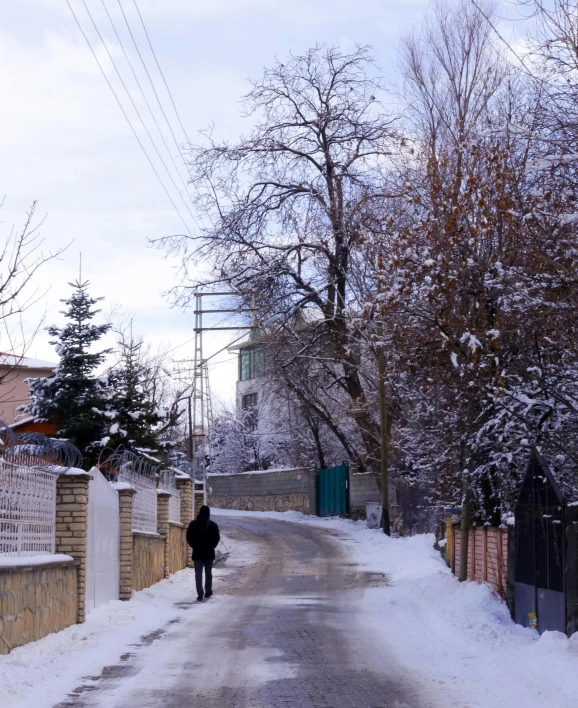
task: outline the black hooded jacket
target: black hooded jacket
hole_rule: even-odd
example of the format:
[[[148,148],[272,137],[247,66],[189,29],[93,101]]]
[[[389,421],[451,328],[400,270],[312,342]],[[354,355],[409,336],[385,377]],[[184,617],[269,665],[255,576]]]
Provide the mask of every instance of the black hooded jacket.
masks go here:
[[[220,535],[218,525],[214,522],[210,520],[210,513],[207,507],[203,507],[199,512],[197,518],[190,523],[187,530],[186,539],[188,544],[192,549],[192,560],[213,561],[215,558],[215,550],[220,540]]]

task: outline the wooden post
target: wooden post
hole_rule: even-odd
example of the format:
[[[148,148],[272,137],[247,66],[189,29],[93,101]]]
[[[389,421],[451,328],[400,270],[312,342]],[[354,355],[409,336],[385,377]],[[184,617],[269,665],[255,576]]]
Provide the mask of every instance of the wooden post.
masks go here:
[[[468,579],[475,580],[475,554],[476,548],[475,531],[475,527],[469,530],[469,538],[471,538],[471,543],[472,547],[471,551],[470,568],[470,573]]]
[[[454,534],[452,518],[450,514],[446,518],[446,561],[453,573],[454,571],[454,560],[453,556],[454,552],[454,541],[453,534]]]
[[[502,529],[498,529],[497,540],[498,565],[497,570],[497,579],[498,591],[500,595],[504,596],[503,569],[503,533]]]
[[[483,581],[487,583],[488,575],[488,530],[487,526],[483,526],[483,554],[482,573]]]
[[[381,486],[382,508],[383,530],[385,534],[390,535],[389,487],[388,461],[389,453],[387,406],[385,376],[385,359],[383,346],[380,346],[378,353],[378,384],[380,407],[381,472]],[[377,325],[377,333],[379,337],[383,337],[383,328],[380,321]]]

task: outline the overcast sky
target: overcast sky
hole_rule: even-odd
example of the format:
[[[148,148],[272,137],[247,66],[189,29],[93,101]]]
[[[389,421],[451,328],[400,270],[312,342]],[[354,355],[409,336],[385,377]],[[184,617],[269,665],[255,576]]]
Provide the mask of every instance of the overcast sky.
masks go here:
[[[148,239],[179,232],[184,228],[139,147],[78,28],[65,0],[3,0],[0,22],[0,194],[6,194],[0,236],[4,239],[11,224],[21,225],[27,205],[37,199],[39,215],[47,215],[43,228],[45,247],[55,249],[73,241],[61,260],[47,264],[40,279],[50,288],[46,298],[47,324],[61,320],[59,300],[70,293],[67,283],[77,277],[79,251],[83,260],[83,276],[91,281],[91,294],[106,297],[106,308],[118,303],[135,314],[134,328],[154,344],[166,341],[176,347],[192,337],[193,314],[171,309],[163,295],[175,282],[175,263],[148,246]],[[347,51],[357,44],[371,44],[385,75],[392,78],[398,38],[418,21],[427,4],[422,0],[204,0],[139,0],[138,4],[189,137],[194,139],[197,131],[214,121],[217,135],[234,137],[244,130],[237,99],[247,90],[246,77],[259,75],[263,67],[290,51],[301,52],[318,41],[336,45]],[[85,0],[146,122],[154,130],[100,0]],[[153,159],[153,152],[89,20],[82,0],[69,0]],[[234,389],[235,364],[226,362],[212,369],[213,388],[227,398]],[[104,0],[136,69],[140,70],[117,0]],[[121,1],[146,61],[155,68],[132,0]],[[54,361],[46,332],[39,334],[28,354]],[[164,94],[160,95],[179,140],[184,139]],[[192,345],[181,346],[174,355],[192,357]],[[142,84],[156,107],[146,77],[140,73]]]

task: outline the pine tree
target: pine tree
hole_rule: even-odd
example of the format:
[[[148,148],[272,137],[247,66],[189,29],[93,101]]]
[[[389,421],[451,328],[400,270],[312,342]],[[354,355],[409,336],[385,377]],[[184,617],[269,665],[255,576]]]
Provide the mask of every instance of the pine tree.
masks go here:
[[[140,357],[141,343],[131,339],[127,342],[119,342],[121,359],[118,367],[113,370],[110,376],[112,393],[109,405],[109,417],[112,422],[107,433],[110,437],[107,446],[115,448],[121,445],[129,449],[159,449],[158,437],[162,424],[166,420],[168,413],[158,408],[147,393],[146,386],[147,370]]]
[[[74,291],[71,297],[63,302],[68,306],[64,314],[69,322],[62,328],[52,326],[48,328],[49,334],[56,339],[51,341],[60,357],[60,362],[53,378],[40,378],[32,380],[29,394],[33,402],[24,408],[37,419],[56,423],[58,435],[68,439],[79,448],[89,463],[96,459],[102,446],[102,439],[107,427],[106,407],[110,396],[110,390],[107,378],[98,375],[97,370],[104,362],[109,350],[102,350],[95,353],[90,350],[110,329],[110,324],[95,325],[91,321],[100,310],[93,308],[102,298],[92,298],[87,291],[89,283],[78,281],[70,284]]]

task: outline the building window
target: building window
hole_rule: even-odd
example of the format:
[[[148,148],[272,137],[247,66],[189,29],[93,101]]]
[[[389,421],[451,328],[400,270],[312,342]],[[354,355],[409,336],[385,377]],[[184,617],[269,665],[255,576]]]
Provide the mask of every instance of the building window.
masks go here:
[[[241,396],[241,406],[243,413],[244,424],[248,430],[252,432],[256,430],[258,423],[258,411],[257,407],[258,403],[258,393],[252,393]]]
[[[247,349],[241,349],[239,357],[239,379],[243,381],[263,376],[264,372],[264,351],[260,348],[249,348]]]

